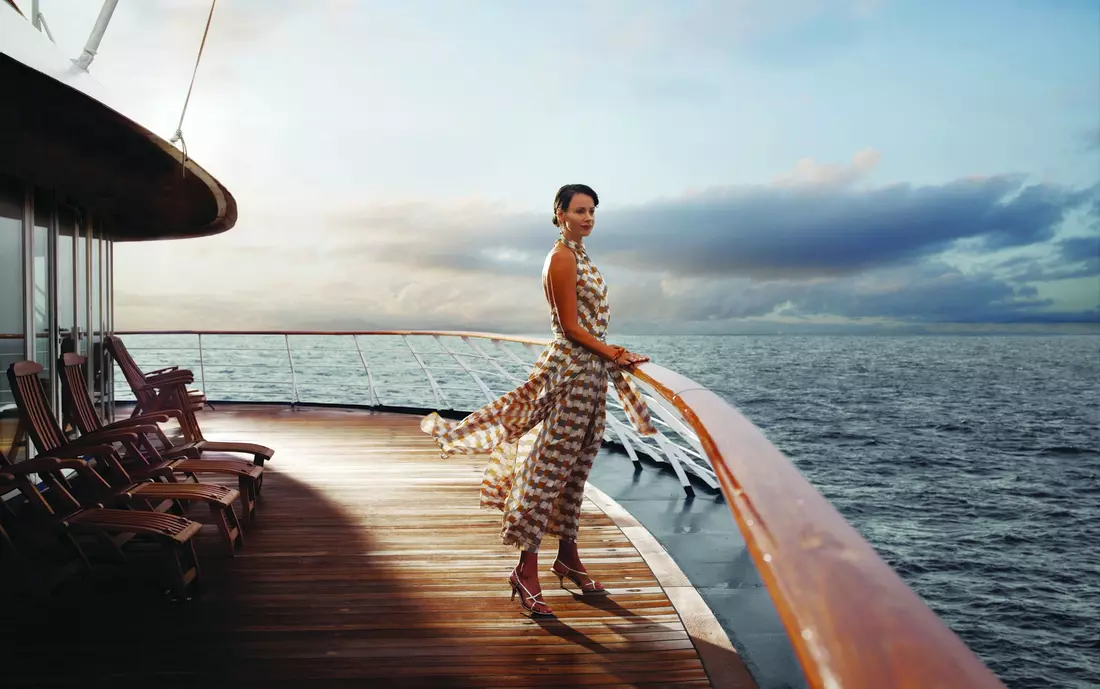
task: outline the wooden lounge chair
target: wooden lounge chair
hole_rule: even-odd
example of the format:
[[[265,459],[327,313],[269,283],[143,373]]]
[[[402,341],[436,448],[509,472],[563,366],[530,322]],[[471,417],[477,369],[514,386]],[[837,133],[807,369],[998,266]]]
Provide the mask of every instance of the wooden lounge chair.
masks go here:
[[[26,499],[29,514],[24,519],[10,520],[12,542],[18,533],[22,542],[53,543],[64,548],[82,571],[91,572],[92,563],[81,543],[82,538],[91,537],[106,547],[106,551],[117,564],[131,564],[125,546],[129,543],[154,544],[159,547],[165,560],[168,588],[176,598],[183,599],[191,592],[197,592],[200,585],[200,570],[192,539],[202,529],[198,523],[177,515],[129,509],[112,509],[79,501],[53,476],[65,467],[79,473],[91,471],[89,465],[81,460],[42,456],[0,468],[0,491],[18,489]],[[29,478],[34,473],[43,477],[51,500],[47,498]],[[35,581],[31,584],[40,591],[49,592],[54,582]],[[97,476],[93,471],[81,477],[93,482]]]
[[[90,446],[71,444],[54,449],[49,456],[60,459],[94,460],[107,469],[101,474],[90,462],[80,476],[80,485],[73,485],[64,474],[60,465],[48,471],[50,477],[72,494],[83,497],[85,503],[95,503],[107,507],[138,507],[153,511],[171,511],[182,516],[184,503],[199,502],[207,504],[214,522],[222,536],[231,557],[244,545],[243,531],[232,504],[239,498],[240,491],[229,487],[207,483],[182,483],[175,481],[174,473],[168,472],[167,482],[155,482],[152,478],[134,481],[122,465],[114,449],[108,445]],[[105,474],[113,479],[108,481]]]
[[[194,467],[201,471],[216,466],[226,470],[232,469],[237,476],[248,478],[241,485],[242,498],[248,498],[248,519],[254,512],[256,499],[262,487],[263,476],[262,457],[270,457],[271,450],[262,446],[243,443],[212,443],[203,439],[193,440],[186,417],[194,413],[190,410],[182,411],[172,408],[132,417],[110,424],[103,424],[84,385],[82,369],[86,362],[84,357],[72,353],[60,356],[58,364],[62,385],[64,414],[66,421],[83,435],[94,436],[103,433],[134,431],[142,432],[142,447],[155,458],[163,458],[173,461],[173,466]],[[253,462],[232,458],[208,459],[202,456],[206,452],[226,452],[256,450]],[[174,420],[178,421],[184,441],[174,444],[157,424]],[[208,464],[188,462],[180,464],[182,460],[200,460]],[[161,447],[153,446],[151,439],[154,435]]]
[[[0,579],[3,583],[5,592],[17,591],[22,594],[48,597],[60,584],[91,568],[90,561],[73,538],[60,536],[55,531],[41,528],[40,524],[29,524],[28,519],[41,519],[45,513],[38,501],[42,494],[37,493],[27,500],[28,489],[21,490],[16,484],[16,475],[35,469],[53,467],[52,461],[37,458],[15,469],[10,461],[0,451],[0,495],[14,490],[23,494],[26,503],[20,511],[11,508],[18,500],[0,501]]]
[[[164,388],[178,384],[184,386],[186,400],[193,412],[203,409],[206,399],[203,391],[186,389],[186,386],[194,383],[194,375],[192,371],[174,366],[167,367],[146,373],[141,370],[120,338],[108,334],[104,339],[106,350],[121,370],[137,401],[131,416],[135,417],[145,413],[155,412],[164,409],[166,403],[176,404],[175,394],[164,396]]]
[[[193,392],[187,389],[189,371],[184,371],[188,375],[180,376],[177,369],[159,369],[170,372],[157,377],[144,378],[120,339],[109,334],[106,338],[108,351],[123,370],[128,383],[139,402],[130,418],[140,416],[139,412],[150,413],[176,410],[179,414],[178,419],[188,444],[199,453],[206,451],[249,454],[253,456],[254,463],[261,466],[274,455],[274,449],[262,445],[244,442],[211,441],[204,438],[194,412],[201,409],[202,404],[195,404]]]
[[[36,593],[43,592],[48,594],[63,577],[57,577],[41,568],[24,556],[8,529],[17,530],[17,516],[6,500],[0,500],[0,585],[5,591],[13,587],[20,592],[28,591]],[[0,479],[0,496],[15,487]],[[0,473],[9,464],[0,451]]]
[[[136,424],[129,428],[103,429],[98,432],[85,433],[75,440],[67,439],[56,419],[50,411],[39,374],[44,368],[35,362],[23,361],[9,365],[8,376],[12,391],[31,437],[39,451],[50,454],[92,454],[103,459],[112,476],[116,495],[131,495],[139,499],[159,499],[194,500],[224,507],[218,517],[219,526],[231,544],[239,544],[241,540],[240,527],[230,505],[233,499],[240,498],[245,519],[254,518],[258,478],[263,474],[263,468],[244,460],[232,459],[167,459],[161,456],[148,437],[160,431],[154,424]],[[239,490],[208,484],[189,485],[175,482],[175,474],[179,473],[193,479],[202,472],[235,476],[238,480]],[[114,446],[117,441],[126,449],[125,457],[137,479],[157,478],[169,481],[168,485],[157,483],[135,483]],[[83,398],[90,404],[85,390]]]

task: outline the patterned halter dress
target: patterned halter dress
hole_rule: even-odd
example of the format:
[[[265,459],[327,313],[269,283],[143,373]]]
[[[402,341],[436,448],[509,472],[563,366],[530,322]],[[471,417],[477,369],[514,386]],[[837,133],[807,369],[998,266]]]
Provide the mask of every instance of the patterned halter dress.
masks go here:
[[[584,486],[603,440],[606,420],[606,399],[609,377],[633,426],[643,435],[657,434],[638,388],[621,368],[565,337],[557,312],[550,306],[551,326],[554,338],[542,352],[525,383],[459,421],[444,419],[434,412],[423,419],[420,427],[437,441],[444,455],[490,453],[481,488],[480,507],[503,511],[502,543],[524,550],[537,550],[545,534],[569,541],[577,538]],[[577,262],[577,314],[579,324],[603,342],[610,318],[606,283],[581,244],[560,236],[558,241],[574,251]]]

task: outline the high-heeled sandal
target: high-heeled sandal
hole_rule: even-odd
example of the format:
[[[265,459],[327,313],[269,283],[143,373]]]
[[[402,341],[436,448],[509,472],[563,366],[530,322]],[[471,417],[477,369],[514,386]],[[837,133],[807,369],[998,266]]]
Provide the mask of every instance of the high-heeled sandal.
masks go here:
[[[564,588],[564,578],[568,578],[575,584],[580,587],[582,594],[589,594],[606,595],[607,591],[603,588],[601,584],[585,572],[581,572],[573,569],[563,564],[560,560],[556,560],[551,567],[551,572],[558,577],[560,585]],[[577,575],[580,575],[588,578],[588,582],[583,584]],[[559,566],[565,569],[565,572],[559,571]]]
[[[509,578],[509,582],[512,589],[512,593],[511,600],[514,600],[521,588],[523,592],[521,596],[521,608],[529,612],[533,615],[546,616],[553,616],[553,610],[542,600],[540,600],[541,593],[532,595],[519,580],[516,570],[513,570]],[[546,610],[536,610],[535,605],[542,605]],[[525,602],[528,600],[533,601],[530,606]]]

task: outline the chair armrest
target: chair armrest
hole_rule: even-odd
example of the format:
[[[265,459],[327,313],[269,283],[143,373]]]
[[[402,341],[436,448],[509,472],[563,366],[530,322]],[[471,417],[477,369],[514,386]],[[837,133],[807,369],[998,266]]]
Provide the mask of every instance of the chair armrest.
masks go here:
[[[117,442],[138,442],[145,433],[156,433],[156,426],[142,425],[124,429],[116,429],[86,433],[74,440],[69,444],[107,444]]]
[[[21,476],[33,473],[43,473],[55,471],[61,468],[66,468],[63,463],[73,463],[69,468],[74,468],[77,464],[87,466],[87,462],[80,459],[69,459],[63,460],[50,456],[41,455],[34,458],[25,460],[4,468],[4,473],[14,476]]]
[[[161,423],[165,423],[172,419],[182,424],[182,414],[180,410],[176,409],[159,409],[155,412],[148,413],[128,418],[128,422]]]
[[[157,387],[179,383],[188,384],[194,382],[194,376],[192,372],[188,371],[176,371],[158,375],[146,377],[144,381],[147,386]]]
[[[177,366],[171,366],[143,373],[143,377],[146,378],[160,374],[164,373],[173,372],[180,368]]]
[[[10,467],[5,467],[4,473],[14,476],[25,476],[33,473],[38,474],[56,472],[63,469],[70,469],[100,489],[109,489],[110,485],[102,477],[86,460],[75,458],[60,458],[49,455],[41,455],[34,458],[20,462]]]
[[[162,449],[167,449],[173,445],[161,428],[154,423],[149,423],[150,419],[168,421],[171,415],[154,413],[131,418],[103,426],[92,434],[97,436],[102,433],[113,433],[134,431],[142,434],[141,438],[135,442],[145,446],[155,454],[158,453],[149,441],[148,436],[155,435],[162,445]]]
[[[161,423],[165,423],[171,420],[171,415],[165,413],[155,412],[125,419],[111,423],[102,425],[91,433],[95,434],[105,432],[124,431],[131,430],[141,432],[153,432],[152,428],[156,428],[155,424]]]
[[[86,444],[78,443],[74,441],[66,445],[52,450],[39,456],[45,456],[60,459],[80,459],[86,456],[99,458],[116,454],[116,450],[113,446],[104,444]]]

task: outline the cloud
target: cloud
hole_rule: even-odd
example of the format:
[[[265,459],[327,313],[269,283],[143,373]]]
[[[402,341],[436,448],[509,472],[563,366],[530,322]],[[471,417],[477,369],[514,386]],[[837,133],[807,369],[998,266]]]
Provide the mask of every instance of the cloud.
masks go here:
[[[965,243],[973,250],[990,252],[1049,241],[1070,214],[1098,203],[1100,185],[1079,190],[1052,184],[1027,184],[1022,176],[1006,175],[961,179],[941,185],[897,185],[868,189],[852,188],[879,161],[877,152],[867,151],[857,155],[849,166],[822,165],[804,160],[770,186],[723,187],[641,205],[601,210],[591,243],[606,264],[668,276],[749,277],[765,279],[835,276],[913,262]],[[344,220],[376,240],[348,248],[416,268],[515,275],[540,264],[554,232],[545,214],[497,214],[491,208],[437,209],[426,206],[368,209]]]
[[[1100,151],[1100,125],[1092,130],[1081,135],[1080,140],[1084,150],[1089,152],[1094,151]]]
[[[1095,236],[1079,236],[1063,239],[1057,243],[1060,255],[1067,263],[1087,263],[1093,265],[1096,272],[1100,272],[1100,235]]]
[[[1017,174],[970,177],[935,185],[866,185],[881,156],[869,148],[841,166],[804,159],[771,184],[719,187],[630,206],[605,200],[589,249],[609,281],[614,328],[653,331],[701,327],[735,329],[746,323],[843,321],[893,324],[1098,322],[1100,279],[1100,186],[1080,188],[1029,182]],[[540,282],[542,264],[557,232],[546,212],[521,212],[481,199],[464,199],[447,204],[411,201],[329,210],[315,217],[266,215],[259,229],[204,240],[190,280],[214,280],[223,293],[203,299],[172,299],[172,309],[165,309],[158,266],[174,259],[172,244],[142,248],[142,261],[127,261],[128,247],[118,247],[115,260],[132,267],[117,276],[118,312],[127,316],[123,327],[191,327],[352,328],[449,328],[543,333],[549,320]],[[1041,286],[1049,281],[1079,281],[1059,289],[1073,309],[1062,308]],[[272,300],[266,295],[286,292],[293,285],[293,299]],[[256,262],[263,270],[244,269],[240,256]],[[1097,298],[1087,293],[1092,279]]]
[[[1052,312],[1053,300],[1042,297],[1034,286],[1013,283],[987,271],[968,274],[940,262],[876,270],[861,274],[811,280],[771,280],[686,278],[638,285],[628,283],[618,288],[611,282],[615,317],[630,322],[653,320],[689,322],[702,321],[733,321],[742,319],[772,317],[812,320],[822,317],[893,323],[1002,323],[1096,321],[1096,309],[1070,313]],[[633,294],[633,298],[621,298],[623,291]]]
[[[852,318],[874,317],[902,321],[933,322],[960,322],[1021,320],[1041,309],[1049,308],[1053,302],[1040,297],[1036,288],[1026,285],[1013,285],[988,273],[968,274],[941,263],[932,263],[869,274],[849,281],[838,281],[803,291],[793,299],[788,314],[804,316],[823,313]]]
[[[807,157],[797,162],[792,172],[776,177],[774,185],[782,187],[814,186],[836,188],[849,186],[872,172],[881,160],[881,153],[873,149],[865,149],[855,154],[850,165],[821,164]]]

